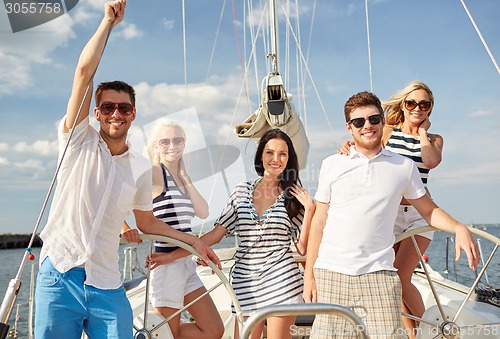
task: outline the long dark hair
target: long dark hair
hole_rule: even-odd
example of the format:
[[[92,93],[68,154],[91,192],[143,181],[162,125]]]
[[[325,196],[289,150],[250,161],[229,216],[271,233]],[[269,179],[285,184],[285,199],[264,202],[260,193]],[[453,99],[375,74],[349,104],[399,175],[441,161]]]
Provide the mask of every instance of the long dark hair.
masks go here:
[[[262,155],[265,147],[269,140],[274,139],[280,139],[285,141],[288,147],[288,161],[286,166],[280,177],[280,182],[279,184],[281,188],[285,193],[285,206],[290,219],[298,215],[302,206],[298,200],[290,192],[292,185],[300,183],[299,174],[299,168],[297,155],[290,137],[280,129],[271,129],[264,134],[259,141],[254,160],[254,166],[255,170],[259,176],[264,176],[264,168],[262,160]]]

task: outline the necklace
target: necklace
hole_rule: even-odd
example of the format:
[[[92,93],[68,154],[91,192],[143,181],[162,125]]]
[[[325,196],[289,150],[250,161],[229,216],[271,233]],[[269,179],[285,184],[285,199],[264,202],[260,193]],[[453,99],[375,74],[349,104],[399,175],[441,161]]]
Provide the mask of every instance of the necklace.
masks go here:
[[[278,196],[276,197],[274,202],[264,211],[260,217],[259,216],[256,210],[253,198],[254,193],[262,178],[261,178],[257,180],[253,186],[252,196],[251,203],[251,213],[253,218],[256,222],[258,225],[262,226],[266,224],[269,219],[271,214],[273,210],[277,204],[280,197],[282,196],[283,192],[280,192]],[[273,191],[277,189],[279,190],[279,187],[273,187],[265,186],[267,187],[261,186],[265,190],[270,187]]]

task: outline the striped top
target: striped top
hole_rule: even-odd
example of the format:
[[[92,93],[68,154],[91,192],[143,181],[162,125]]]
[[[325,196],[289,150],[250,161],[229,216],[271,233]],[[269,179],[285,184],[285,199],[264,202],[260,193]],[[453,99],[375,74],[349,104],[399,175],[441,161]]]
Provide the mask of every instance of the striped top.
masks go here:
[[[228,229],[228,235],[238,231],[239,245],[235,255],[235,263],[231,273],[231,282],[243,312],[251,312],[267,305],[278,304],[301,296],[303,289],[303,280],[291,251],[291,241],[297,242],[303,217],[303,210],[295,217],[290,219],[285,208],[283,192],[262,216],[266,215],[260,224],[253,202],[253,193],[260,179],[252,181],[246,181],[237,185],[231,195],[228,203],[216,223]]]
[[[160,220],[166,223],[172,227],[185,233],[192,234],[191,226],[191,222],[195,215],[194,208],[189,196],[181,191],[179,187],[165,165],[160,164],[163,173],[164,185],[163,192],[153,199],[153,214]],[[179,247],[163,242],[155,242],[155,252],[171,252]]]
[[[423,183],[426,188],[429,174],[429,169],[426,168],[422,161],[421,152],[420,137],[407,134],[404,134],[400,128],[394,128],[392,133],[385,147],[387,149],[393,152],[401,155],[411,159],[414,161],[420,173],[421,178]]]

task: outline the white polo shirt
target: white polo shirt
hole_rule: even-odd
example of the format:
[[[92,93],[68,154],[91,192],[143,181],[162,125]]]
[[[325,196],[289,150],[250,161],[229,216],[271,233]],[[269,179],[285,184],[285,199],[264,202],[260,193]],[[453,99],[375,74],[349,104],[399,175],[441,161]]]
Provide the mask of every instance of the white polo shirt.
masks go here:
[[[318,188],[315,198],[317,201],[329,204],[328,214],[315,267],[349,275],[358,275],[381,270],[395,270],[393,265],[395,256],[393,251],[394,237],[393,229],[401,198],[414,199],[424,196],[425,192],[418,170],[413,161],[385,149],[370,160],[351,146],[350,156],[335,154],[325,159],[322,164],[319,177]]]
[[[146,158],[130,150],[120,155],[113,156],[98,132],[89,125],[89,117],[76,126],[57,178],[57,183],[47,223],[40,235],[43,241],[43,245],[40,262],[48,255],[58,271],[62,273],[74,267],[85,264],[86,276],[86,284],[103,289],[115,289],[122,285],[118,263],[119,234],[125,217],[134,209],[143,210],[152,210],[152,187],[151,164]],[[60,158],[70,133],[63,133],[64,118],[59,127],[59,146]]]

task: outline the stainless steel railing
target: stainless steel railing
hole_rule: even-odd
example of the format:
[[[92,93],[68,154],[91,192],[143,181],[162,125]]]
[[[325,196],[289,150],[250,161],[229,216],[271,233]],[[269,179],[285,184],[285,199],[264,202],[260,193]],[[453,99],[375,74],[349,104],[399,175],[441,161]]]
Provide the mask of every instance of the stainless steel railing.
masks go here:
[[[245,321],[241,332],[240,339],[248,339],[254,328],[265,319],[270,316],[310,315],[315,314],[330,314],[339,316],[344,318],[352,325],[359,339],[369,339],[364,324],[360,318],[349,308],[334,304],[320,303],[305,303],[303,304],[295,304],[273,305],[265,307],[257,311]]]

